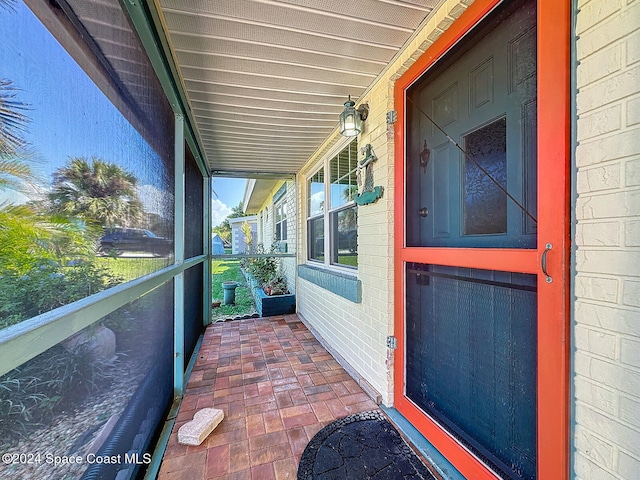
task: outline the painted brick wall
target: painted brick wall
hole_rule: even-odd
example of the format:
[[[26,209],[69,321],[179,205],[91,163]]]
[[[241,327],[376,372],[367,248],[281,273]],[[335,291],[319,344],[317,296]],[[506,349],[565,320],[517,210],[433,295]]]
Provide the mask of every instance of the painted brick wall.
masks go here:
[[[296,226],[297,228],[296,218],[297,214],[296,209],[296,186],[295,181],[288,181],[285,195],[287,222],[287,253],[296,254]],[[296,258],[282,258],[282,265],[286,275],[288,287],[291,293],[296,293],[297,288],[296,273]]]
[[[393,125],[386,124],[386,113],[393,109],[393,83],[453,22],[473,0],[446,0],[429,20],[422,31],[414,37],[381,77],[363,96],[358,103],[369,103],[370,112],[363,132],[358,140],[360,148],[370,142],[378,159],[374,165],[374,185],[384,187],[383,197],[375,203],[358,208],[358,278],[362,283],[362,303],[354,303],[302,279],[298,279],[297,290],[298,310],[304,318],[381,396],[384,404],[393,405],[393,352],[386,347],[386,337],[393,334],[393,308],[394,294],[393,256],[394,242],[393,219],[393,181],[394,165]],[[298,216],[298,263],[306,263],[306,180],[330,152],[341,137],[336,131],[316,153],[297,176],[297,203],[302,209]]]
[[[575,414],[573,468],[574,478],[587,480],[640,479],[640,154],[640,0],[579,0],[576,22],[578,68],[576,79],[578,90],[576,101],[577,114],[576,185],[576,264],[573,342]]]

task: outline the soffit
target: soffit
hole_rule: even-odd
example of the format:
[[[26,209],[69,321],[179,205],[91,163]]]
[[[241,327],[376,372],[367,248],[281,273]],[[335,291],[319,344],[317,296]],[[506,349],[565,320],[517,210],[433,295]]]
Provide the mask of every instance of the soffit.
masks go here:
[[[269,196],[277,184],[279,180],[267,179],[252,179],[247,182],[245,190],[243,202],[243,211],[249,214],[257,214],[262,206]]]
[[[336,127],[339,114],[349,94],[356,101],[402,47],[439,1],[435,0],[236,0],[221,1],[199,0],[159,0],[164,26],[206,157],[212,172],[231,172],[249,175],[257,173],[296,173]]]

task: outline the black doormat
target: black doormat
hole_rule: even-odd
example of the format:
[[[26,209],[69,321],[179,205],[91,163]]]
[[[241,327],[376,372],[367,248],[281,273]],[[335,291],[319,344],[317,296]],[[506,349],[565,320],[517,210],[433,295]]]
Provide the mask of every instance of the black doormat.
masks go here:
[[[380,412],[372,411],[352,415],[336,421],[323,428],[311,440],[302,454],[297,475],[298,480],[412,480],[416,479],[435,480],[434,476],[402,438],[395,428]]]

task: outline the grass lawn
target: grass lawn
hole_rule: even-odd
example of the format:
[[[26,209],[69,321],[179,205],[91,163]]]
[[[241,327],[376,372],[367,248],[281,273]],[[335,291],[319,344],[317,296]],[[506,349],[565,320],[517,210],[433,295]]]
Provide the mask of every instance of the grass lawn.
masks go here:
[[[350,266],[357,267],[357,262],[358,258],[357,255],[340,255],[339,254],[337,263],[342,265],[346,265]]]
[[[222,305],[213,309],[213,320],[220,320],[232,317],[240,316],[255,313],[254,301],[250,290],[240,270],[240,262],[236,259],[220,259],[212,261],[212,302],[223,301],[224,295],[222,286],[222,282],[227,281],[236,281],[239,285],[235,291],[235,305]]]
[[[157,257],[142,258],[136,257],[137,258],[118,257],[114,258],[110,257],[95,257],[96,264],[107,268],[117,275],[123,278],[125,282],[133,280],[145,275],[152,273],[169,265],[171,260],[167,258]]]
[[[222,286],[223,281],[236,281],[240,285],[235,289],[236,297],[235,305],[223,305],[213,309],[213,317],[214,321],[255,313],[255,309],[253,297],[240,270],[239,259],[222,259],[212,261],[212,300],[222,302],[224,297]],[[156,271],[168,265],[169,259],[165,258],[158,258],[96,257],[97,264],[106,267],[116,275],[120,276],[126,282]]]

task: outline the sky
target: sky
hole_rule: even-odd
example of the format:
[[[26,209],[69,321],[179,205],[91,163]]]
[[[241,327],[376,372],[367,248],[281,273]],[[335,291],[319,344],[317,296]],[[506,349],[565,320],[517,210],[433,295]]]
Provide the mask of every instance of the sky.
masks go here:
[[[98,158],[115,163],[135,174],[138,179],[139,193],[147,211],[158,213],[169,204],[166,190],[171,187],[162,173],[162,162],[158,155],[110,102],[22,2],[16,2],[11,10],[0,8],[0,36],[2,43],[0,50],[0,78],[12,80],[17,100],[27,105],[28,109],[22,112],[31,119],[23,136],[31,144],[34,155],[31,161],[32,167],[46,189],[52,178],[52,174],[72,157]],[[218,226],[243,198],[246,180],[218,178],[213,182],[212,209],[212,226]],[[24,203],[28,198],[16,192],[0,191],[0,202]]]
[[[99,158],[119,165],[135,175],[147,198],[154,204],[162,203],[152,196],[166,187],[162,172],[162,163],[159,156],[110,102],[22,2],[16,2],[11,9],[0,9],[0,36],[3,40],[0,50],[0,78],[9,79],[16,90],[14,100],[27,105],[22,112],[30,119],[22,136],[29,142],[33,154],[29,161],[34,173],[46,188],[51,181],[53,172],[65,164],[70,157]]]
[[[214,192],[212,195],[212,227],[218,226],[225,219],[227,215],[231,213],[231,209],[240,203],[243,199],[247,179],[243,179],[219,178],[214,178],[213,187]]]

